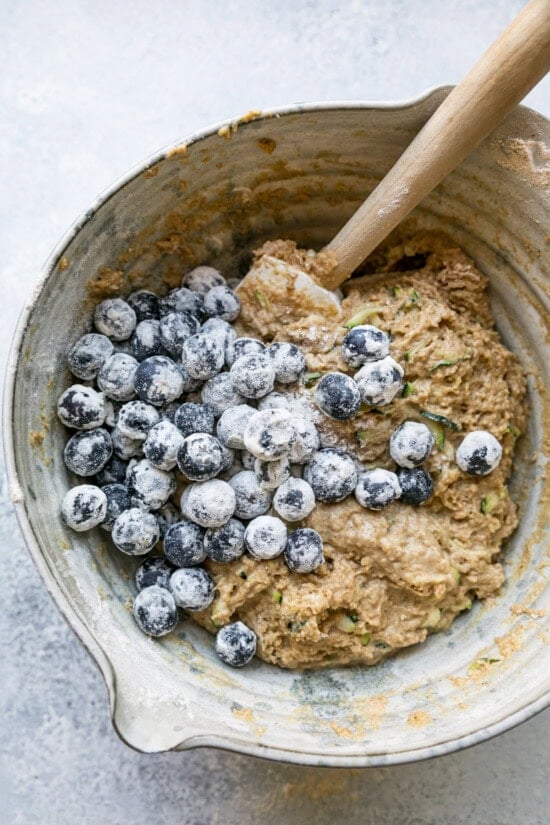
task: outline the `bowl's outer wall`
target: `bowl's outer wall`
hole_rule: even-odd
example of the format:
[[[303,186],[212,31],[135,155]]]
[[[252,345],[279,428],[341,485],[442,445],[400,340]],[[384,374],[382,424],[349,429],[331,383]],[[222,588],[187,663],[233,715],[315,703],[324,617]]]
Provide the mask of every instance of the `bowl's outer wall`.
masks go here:
[[[59,518],[59,501],[71,483],[61,457],[65,433],[55,415],[55,399],[72,380],[64,365],[69,345],[89,327],[91,301],[86,285],[102,271],[104,280],[123,274],[123,292],[141,286],[164,287],[197,262],[211,263],[230,275],[244,272],[252,250],[267,238],[289,237],[317,249],[330,239],[391,166],[447,92],[439,90],[414,103],[389,107],[354,104],[326,107],[302,107],[236,124],[225,135],[212,131],[155,159],[105,196],[74,229],[55,252],[21,322],[12,357],[5,400],[7,451],[13,497],[29,546],[52,594],[99,664],[107,680],[115,727],[129,744],[146,752],[210,744],[290,761],[332,765],[388,764],[432,756],[483,740],[544,707],[550,687],[550,633],[545,628],[549,606],[547,521],[548,479],[543,426],[548,417],[549,360],[547,354],[550,293],[545,225],[548,207],[548,124],[540,116],[521,108],[421,205],[414,215],[419,227],[441,228],[457,240],[491,278],[495,311],[502,335],[518,353],[528,371],[532,420],[517,467],[523,482],[514,491],[521,501],[522,521],[507,551],[507,583],[500,597],[462,617],[447,631],[375,668],[291,673],[255,661],[244,671],[228,671],[216,660],[208,634],[188,621],[173,637],[153,642],[138,631],[131,616],[133,562],[112,549],[107,533],[96,531],[80,536],[66,529]],[[483,656],[500,660],[488,666],[470,667]],[[520,612],[517,605],[543,613]]]

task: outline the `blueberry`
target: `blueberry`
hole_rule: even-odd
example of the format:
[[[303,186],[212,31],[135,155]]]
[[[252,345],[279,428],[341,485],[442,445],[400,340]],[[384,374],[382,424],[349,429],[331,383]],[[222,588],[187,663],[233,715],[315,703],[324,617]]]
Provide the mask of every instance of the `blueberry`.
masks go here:
[[[244,535],[244,539],[247,550],[252,557],[257,560],[270,560],[280,555],[286,546],[288,533],[286,525],[278,518],[264,515],[256,518],[249,522]]]
[[[355,378],[364,403],[371,406],[381,406],[389,404],[402,389],[404,369],[392,358],[388,356],[378,361],[366,364],[356,373]]]
[[[86,477],[95,475],[103,469],[113,454],[113,447],[110,434],[104,428],[97,428],[93,430],[78,432],[69,439],[64,450],[64,461],[67,468],[77,475]]]
[[[304,479],[311,485],[316,499],[326,503],[333,503],[343,500],[354,492],[357,482],[357,471],[353,460],[349,454],[339,448],[325,448],[315,453],[312,457],[311,462],[304,467]]]
[[[64,425],[71,428],[81,430],[89,430],[103,425],[106,414],[106,409],[104,396],[93,389],[76,383],[63,392],[57,403],[57,413],[59,418]]]
[[[191,377],[205,381],[220,372],[224,364],[224,353],[221,345],[218,340],[205,333],[197,333],[186,340],[183,345],[182,352],[182,362]]]
[[[112,541],[119,550],[129,555],[143,555],[152,550],[160,537],[160,530],[155,516],[141,508],[135,507],[123,511],[115,520],[112,529]]]
[[[186,274],[182,281],[182,286],[187,288],[195,292],[204,297],[211,288],[218,286],[222,286],[226,283],[225,279],[217,269],[209,266],[198,266]]]
[[[175,363],[170,358],[163,356],[153,356],[142,361],[137,368],[135,375],[135,388],[140,399],[155,406],[164,406],[179,398],[183,391],[184,381],[181,371]]]
[[[378,468],[360,473],[355,491],[355,496],[358,503],[365,508],[373,510],[379,510],[389,505],[399,498],[401,494],[401,489],[397,475],[390,471],[380,468]]]
[[[295,437],[295,433],[292,416],[289,412],[283,409],[258,411],[251,416],[246,425],[243,436],[244,445],[247,450],[262,461],[268,461],[276,459],[289,452],[292,443]]]
[[[355,368],[359,367],[366,363],[381,360],[389,355],[390,339],[387,333],[371,325],[360,325],[349,330],[342,341],[342,357],[347,364]]]
[[[209,405],[193,402],[186,402],[179,406],[174,416],[174,422],[184,437],[197,432],[213,434],[215,425],[215,417],[213,409]]]
[[[77,377],[83,380],[91,380],[95,378],[98,371],[107,359],[113,352],[114,348],[112,342],[105,335],[94,333],[83,335],[72,348],[68,356],[68,366],[72,373]]]
[[[306,363],[304,355],[298,347],[294,344],[283,342],[275,342],[269,346],[268,353],[272,359],[275,369],[276,382],[287,384],[294,383],[298,381],[306,369]]]
[[[315,391],[315,400],[318,407],[328,416],[337,420],[347,420],[356,414],[361,404],[361,396],[359,388],[353,378],[339,372],[325,374],[318,382]]]
[[[128,297],[127,301],[136,314],[137,321],[140,322],[145,320],[158,319],[159,315],[159,302],[158,298],[153,292],[146,290],[140,290],[133,293]]]
[[[209,335],[209,337],[215,338],[226,352],[227,347],[236,339],[236,333],[233,327],[226,321],[220,318],[214,317],[205,321],[201,327],[201,332]]]
[[[99,371],[97,381],[99,388],[110,398],[116,401],[127,401],[135,397],[135,383],[136,372],[138,368],[138,362],[133,356],[118,352],[110,357]]]
[[[235,475],[230,479],[229,484],[235,495],[235,515],[239,518],[249,520],[264,514],[269,510],[272,496],[270,492],[262,489],[253,471],[241,471]]]
[[[220,527],[207,529],[204,536],[204,548],[207,556],[212,560],[219,563],[228,563],[233,561],[242,556],[244,549],[244,540],[245,528],[241,521],[231,517],[225,524]]]
[[[145,456],[153,465],[159,469],[167,471],[171,470],[176,466],[178,451],[183,443],[184,437],[176,426],[167,420],[162,420],[151,428],[148,433],[143,446],[143,451]]]
[[[292,572],[301,573],[311,573],[324,563],[323,550],[323,542],[319,533],[311,528],[299,528],[290,534],[284,553],[284,559],[287,566]]]
[[[113,483],[124,483],[126,479],[126,474],[128,466],[128,463],[114,454],[106,465],[97,473],[96,478],[97,483],[101,486]]]
[[[496,438],[488,431],[481,430],[468,433],[456,450],[456,462],[462,471],[471,475],[484,476],[492,472],[500,463],[502,456],[502,447]]]
[[[169,527],[164,536],[164,552],[169,561],[178,567],[186,567],[202,563],[206,557],[204,546],[204,529],[198,525],[188,521],[179,521]]]
[[[255,633],[241,621],[238,621],[227,625],[220,629],[217,634],[215,644],[215,649],[217,654],[224,664],[234,667],[241,667],[247,664],[255,655],[257,642]]]
[[[177,607],[173,595],[168,589],[155,585],[143,588],[136,596],[133,606],[133,614],[138,627],[149,636],[158,637],[168,634],[175,628],[178,618]]]
[[[187,312],[196,318],[201,323],[206,320],[207,314],[202,299],[197,293],[185,288],[173,289],[163,298],[159,302],[159,312],[161,317],[171,312]]]
[[[391,457],[398,465],[409,469],[420,465],[428,458],[434,445],[434,438],[430,430],[425,424],[414,421],[404,421],[392,433],[389,444]]]
[[[138,323],[131,339],[130,346],[131,354],[140,362],[152,356],[163,354],[163,347],[160,328],[160,322],[155,319],[146,319]]]
[[[236,320],[240,312],[241,306],[240,299],[230,287],[225,284],[212,287],[204,297],[204,306],[209,316],[214,317],[219,317],[229,322]]]
[[[236,497],[234,489],[226,482],[219,479],[215,479],[204,482],[191,484],[183,492],[180,505],[183,515],[190,520],[204,527],[219,527],[229,520],[235,511]]]
[[[214,582],[208,573],[203,568],[180,568],[173,573],[170,579],[170,589],[174,596],[177,605],[191,612],[205,610],[212,602],[214,598]]]
[[[127,480],[133,506],[141,506],[148,509],[156,510],[164,505],[175,491],[176,483],[172,475],[155,467],[149,460],[145,459],[136,463],[129,473]]]
[[[289,394],[273,391],[259,400],[258,403],[258,410],[277,409],[284,409],[290,412],[292,406]]]
[[[299,478],[290,478],[279,487],[276,492],[273,499],[273,506],[277,513],[284,519],[291,522],[304,520],[311,513],[315,506],[315,496],[312,488],[309,483]]]
[[[224,411],[218,421],[216,430],[218,438],[224,446],[234,449],[244,449],[244,431],[250,419],[256,412],[254,408],[246,404],[241,404],[234,407],[231,407]]]
[[[203,481],[214,478],[221,470],[223,463],[223,449],[221,443],[214,436],[204,433],[195,433],[185,438],[178,452],[177,462],[180,470],[190,481]]]
[[[111,532],[115,519],[123,512],[131,508],[131,504],[130,497],[127,486],[123,484],[116,483],[105,485],[102,489],[107,499],[107,510],[105,518],[101,525],[102,528]]]
[[[117,457],[125,461],[142,455],[143,447],[143,441],[129,438],[119,431],[118,427],[115,427],[111,433],[111,439],[114,452]]]
[[[421,505],[431,497],[433,490],[433,484],[431,476],[422,468],[399,468],[397,472],[398,479],[401,489],[401,501],[407,504],[417,505]]]
[[[279,459],[267,461],[262,461],[259,459],[254,459],[253,470],[261,488],[265,490],[271,490],[275,489],[288,480],[290,476],[290,464],[287,456],[283,455]],[[243,467],[246,468],[243,461]]]
[[[135,328],[137,320],[136,314],[130,305],[122,299],[118,298],[109,298],[97,305],[94,311],[94,324],[97,330],[101,333],[116,341],[125,341],[130,337]]]
[[[273,389],[275,378],[275,371],[272,360],[266,352],[253,352],[239,357],[233,364],[230,371],[231,378],[237,391],[247,398],[256,399],[266,395]]]
[[[148,432],[159,420],[159,414],[155,407],[140,400],[135,400],[126,403],[120,409],[117,422],[117,429],[126,437],[134,440],[145,441]]]
[[[257,339],[246,337],[233,338],[226,346],[225,352],[226,364],[230,367],[241,357],[245,355],[262,353],[266,351],[265,344]]]
[[[240,460],[243,469],[248,470],[255,470],[255,465],[258,460],[255,456],[250,453],[246,450],[242,450],[240,454]],[[279,462],[275,461],[270,463],[276,464]]]
[[[62,516],[67,526],[78,532],[89,530],[98,525],[104,520],[107,510],[107,498],[101,489],[93,485],[83,484],[70,489],[64,496],[61,507]]]
[[[197,319],[188,312],[170,312],[162,317],[160,323],[160,332],[162,344],[167,351],[175,358],[181,357],[182,349],[184,342],[190,337],[199,331],[200,325]]]
[[[220,473],[225,473],[231,469],[235,462],[235,455],[234,451],[228,448],[221,444],[222,454],[222,463]]]
[[[135,574],[135,583],[138,590],[140,591],[147,587],[156,585],[169,590],[169,582],[171,574],[174,572],[175,568],[169,561],[162,557],[156,556],[144,558],[137,568]]]
[[[294,417],[293,422],[295,437],[290,447],[289,458],[290,462],[294,464],[304,464],[310,461],[314,453],[319,450],[320,444],[319,434],[313,422],[307,419]]]
[[[209,379],[203,386],[201,392],[201,400],[210,407],[216,416],[220,416],[226,409],[245,403],[246,399],[235,389],[230,374],[226,372],[222,372]]]

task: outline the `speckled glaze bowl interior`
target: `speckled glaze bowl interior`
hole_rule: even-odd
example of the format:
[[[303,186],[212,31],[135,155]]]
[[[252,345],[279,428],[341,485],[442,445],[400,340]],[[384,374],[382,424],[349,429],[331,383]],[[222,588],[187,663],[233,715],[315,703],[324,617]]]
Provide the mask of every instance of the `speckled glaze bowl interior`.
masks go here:
[[[71,230],[53,254],[21,320],[13,348],[5,396],[5,437],[12,495],[28,545],[54,599],[101,668],[108,686],[113,722],[120,736],[133,747],[148,752],[212,745],[293,762],[344,766],[392,764],[433,756],[479,742],[529,717],[548,703],[550,685],[549,574],[547,438],[543,430],[549,414],[550,361],[548,353],[550,286],[547,237],[550,135],[545,119],[521,108],[422,204],[413,216],[419,227],[440,228],[452,236],[490,277],[495,315],[504,340],[519,355],[528,376],[531,417],[516,463],[512,492],[521,504],[521,522],[505,553],[506,582],[502,594],[459,618],[450,630],[372,669],[337,669],[303,673],[283,671],[257,660],[241,671],[228,670],[216,658],[210,636],[190,621],[179,624],[176,634],[154,642],[135,627],[130,610],[135,562],[114,550],[102,530],[79,535],[65,528],[59,516],[59,501],[72,482],[62,462],[63,429],[55,416],[55,400],[71,379],[64,362],[69,345],[88,328],[92,303],[86,284],[97,277],[121,279],[123,293],[141,285],[156,288],[198,262],[213,264],[231,276],[244,272],[252,250],[268,238],[287,237],[317,249],[330,239],[393,163],[449,90],[439,89],[411,103],[388,105],[351,103],[303,106],[251,116],[205,132],[141,165],[105,194]]]

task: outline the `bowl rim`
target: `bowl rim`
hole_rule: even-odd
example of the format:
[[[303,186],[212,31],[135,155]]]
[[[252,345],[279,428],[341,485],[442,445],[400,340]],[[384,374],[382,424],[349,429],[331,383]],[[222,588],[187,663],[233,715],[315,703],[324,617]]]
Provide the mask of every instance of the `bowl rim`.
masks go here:
[[[141,751],[121,731],[115,716],[117,700],[115,672],[107,654],[75,611],[55,580],[42,554],[29,519],[17,472],[12,414],[17,370],[21,356],[22,341],[35,306],[51,273],[55,270],[66,249],[82,228],[108,200],[132,180],[184,146],[188,147],[215,134],[221,129],[236,123],[242,125],[306,112],[348,110],[404,110],[449,93],[453,85],[431,87],[416,96],[397,101],[345,100],[306,102],[274,107],[217,122],[163,147],[134,165],[100,193],[83,213],[69,226],[44,263],[19,316],[10,347],[4,381],[2,431],[9,493],[19,526],[29,552],[47,590],[66,622],[82,643],[99,669],[107,687],[112,725],[118,737],[133,750]],[[490,739],[511,729],[546,709],[550,704],[550,690],[496,722],[459,737],[454,737],[439,743],[394,752],[365,755],[324,755],[318,752],[268,746],[259,742],[212,734],[192,735],[170,749],[175,750],[203,747],[211,747],[286,763],[330,767],[370,767],[399,765],[428,759],[462,750]],[[550,122],[543,114],[524,106],[519,106],[522,111],[542,123]]]

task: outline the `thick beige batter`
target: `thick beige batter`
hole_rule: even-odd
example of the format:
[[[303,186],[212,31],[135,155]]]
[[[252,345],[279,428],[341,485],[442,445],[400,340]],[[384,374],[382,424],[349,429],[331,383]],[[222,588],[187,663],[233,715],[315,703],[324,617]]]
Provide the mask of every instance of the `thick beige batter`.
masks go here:
[[[487,281],[463,252],[441,236],[422,235],[391,246],[371,260],[365,276],[349,281],[345,288],[344,321],[361,312],[363,322],[375,324],[393,335],[392,354],[404,367],[408,395],[377,411],[364,411],[349,422],[335,422],[323,417],[317,421],[325,442],[343,446],[369,466],[392,466],[387,447],[391,432],[402,420],[420,417],[421,410],[443,415],[460,426],[463,433],[436,424],[437,446],[426,464],[436,483],[433,499],[420,509],[398,503],[380,512],[366,511],[352,497],[339,504],[317,506],[305,523],[319,531],[324,538],[326,563],[312,575],[291,574],[281,559],[259,562],[246,557],[228,565],[207,563],[219,592],[210,609],[194,617],[212,633],[220,625],[240,619],[257,631],[259,657],[286,668],[308,668],[339,664],[373,664],[398,649],[424,640],[428,633],[448,628],[457,615],[471,606],[473,597],[484,598],[498,590],[505,576],[498,560],[503,540],[516,528],[516,507],[507,494],[506,480],[510,473],[515,440],[525,428],[525,381],[515,356],[505,348],[494,330],[487,293]],[[242,295],[241,331],[268,340],[288,340],[299,344],[306,354],[311,374],[335,369],[348,371],[340,356],[340,343],[346,331],[341,322],[315,314],[314,310],[293,305],[291,292],[284,296],[251,290]],[[502,442],[504,453],[500,467],[487,477],[475,478],[462,474],[454,461],[454,451],[466,430],[488,429]],[[302,253],[284,242],[273,242],[267,252],[303,265]],[[303,392],[313,394],[315,378]]]

